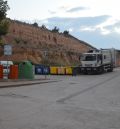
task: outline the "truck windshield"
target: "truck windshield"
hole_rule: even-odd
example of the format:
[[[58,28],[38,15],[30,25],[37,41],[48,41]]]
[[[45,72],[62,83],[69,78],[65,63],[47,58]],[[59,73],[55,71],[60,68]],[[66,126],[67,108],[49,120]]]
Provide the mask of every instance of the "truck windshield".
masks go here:
[[[86,54],[82,56],[81,60],[84,61],[95,61],[96,59],[96,55],[94,54]]]

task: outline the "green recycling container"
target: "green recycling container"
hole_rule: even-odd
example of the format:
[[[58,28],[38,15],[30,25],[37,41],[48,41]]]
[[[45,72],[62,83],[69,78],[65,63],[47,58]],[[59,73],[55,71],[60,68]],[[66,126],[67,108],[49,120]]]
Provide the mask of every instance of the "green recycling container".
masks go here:
[[[33,64],[32,66],[31,62],[27,61],[25,61],[19,64],[19,79],[34,79],[34,75]]]

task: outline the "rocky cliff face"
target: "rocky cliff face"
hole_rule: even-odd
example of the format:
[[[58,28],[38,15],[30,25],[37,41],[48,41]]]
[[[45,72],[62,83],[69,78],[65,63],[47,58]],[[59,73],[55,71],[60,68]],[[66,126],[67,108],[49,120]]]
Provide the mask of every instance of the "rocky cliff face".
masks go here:
[[[6,60],[8,57],[10,61],[11,60],[18,62],[25,60],[29,60],[33,62],[34,64],[38,64],[43,63],[41,64],[60,65],[74,65],[79,64],[79,58],[80,54],[89,50],[90,49],[94,49],[93,47],[86,43],[75,38],[70,35],[65,35],[61,33],[55,33],[45,28],[41,27],[35,27],[32,25],[30,25],[23,23],[15,21],[11,21],[10,24],[9,32],[3,39],[5,43],[11,44],[13,49],[12,56],[6,57],[7,56],[3,56],[3,49],[4,48],[0,47],[0,60]]]

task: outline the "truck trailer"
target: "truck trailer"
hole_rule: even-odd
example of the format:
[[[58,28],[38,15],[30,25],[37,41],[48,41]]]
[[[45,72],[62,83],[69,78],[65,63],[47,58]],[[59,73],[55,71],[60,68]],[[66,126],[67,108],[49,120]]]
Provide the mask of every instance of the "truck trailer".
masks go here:
[[[113,49],[105,49],[95,50],[91,50],[86,53],[83,53],[80,59],[81,64],[80,65],[80,69],[81,73],[86,74],[90,74],[88,73],[92,74],[94,73],[96,74],[100,74],[106,72],[112,72],[114,67],[115,67],[116,58],[116,54],[115,49],[111,48]]]

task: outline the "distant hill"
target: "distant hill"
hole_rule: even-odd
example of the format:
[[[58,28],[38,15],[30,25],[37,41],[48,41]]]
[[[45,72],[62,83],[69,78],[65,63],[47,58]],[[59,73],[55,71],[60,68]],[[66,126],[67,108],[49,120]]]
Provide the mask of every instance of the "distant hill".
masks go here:
[[[82,53],[87,51],[91,49],[95,49],[94,47],[83,41],[79,40],[71,35],[57,32],[53,32],[50,30],[49,30],[44,26],[40,27],[23,23],[19,21],[15,21],[11,20],[10,21],[9,33],[4,37],[3,38],[4,42],[12,45],[13,51],[13,52],[12,56],[9,56],[9,61],[10,60],[12,60],[16,62],[20,62],[24,60],[29,60],[34,64],[39,64],[58,65],[79,65],[79,57],[81,54]],[[6,60],[8,57],[4,56],[3,53],[3,48],[1,45],[0,50],[0,60]]]

